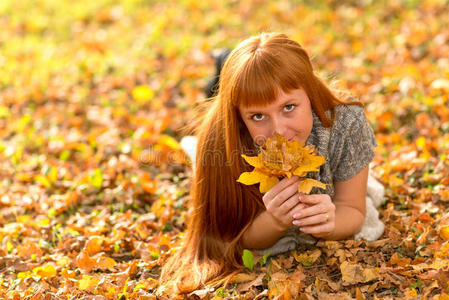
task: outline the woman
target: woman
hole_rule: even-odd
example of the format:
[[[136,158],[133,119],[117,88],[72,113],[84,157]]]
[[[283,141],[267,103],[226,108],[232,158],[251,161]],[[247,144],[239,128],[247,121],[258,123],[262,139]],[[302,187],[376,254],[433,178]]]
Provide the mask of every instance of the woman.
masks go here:
[[[243,41],[227,57],[220,75],[218,93],[197,129],[198,145],[196,151],[195,174],[193,179],[189,218],[183,247],[163,267],[160,281],[163,286],[173,284],[182,294],[204,286],[215,286],[223,283],[242,268],[242,249],[257,249],[262,253],[279,254],[295,248],[306,236],[334,240],[348,238],[359,232],[365,220],[367,198],[366,193],[369,164],[374,155],[373,149],[376,143],[372,130],[367,122],[362,106],[359,102],[341,100],[315,75],[309,56],[298,43],[279,33],[264,33]],[[297,193],[298,178],[283,179],[263,196],[256,185],[249,186],[236,182],[241,173],[253,169],[241,158],[241,154],[253,156],[264,143],[275,131],[288,139],[315,145],[319,155],[326,156],[326,161],[315,178],[328,185],[326,191],[315,189],[311,195],[301,195]]]

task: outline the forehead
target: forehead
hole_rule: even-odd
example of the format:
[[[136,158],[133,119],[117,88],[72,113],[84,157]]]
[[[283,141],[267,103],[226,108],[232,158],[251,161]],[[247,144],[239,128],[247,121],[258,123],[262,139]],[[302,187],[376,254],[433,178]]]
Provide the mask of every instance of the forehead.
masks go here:
[[[263,110],[266,111],[273,109],[277,109],[279,107],[284,105],[290,101],[297,101],[302,99],[305,94],[304,90],[299,89],[295,89],[288,92],[281,91],[277,93],[277,96],[271,102],[266,104],[260,103],[254,103],[251,105],[246,106],[242,105],[239,106],[239,110],[246,113],[254,112]]]

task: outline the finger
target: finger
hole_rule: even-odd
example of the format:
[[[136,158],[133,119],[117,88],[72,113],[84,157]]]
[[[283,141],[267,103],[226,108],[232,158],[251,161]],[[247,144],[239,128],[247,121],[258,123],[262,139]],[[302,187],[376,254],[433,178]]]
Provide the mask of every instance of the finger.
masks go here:
[[[329,212],[330,209],[329,209],[324,205],[320,203],[316,205],[304,208],[301,210],[297,212],[293,215],[294,219],[302,219],[306,217],[312,216]]]
[[[290,185],[294,183],[299,181],[299,177],[297,176],[292,176],[290,179],[286,177],[281,180],[266,193],[265,192],[264,198],[267,197],[267,199],[271,199],[281,191]]]
[[[307,207],[307,205],[303,203],[300,202],[296,204],[297,205],[293,207],[290,213],[291,213],[292,217],[293,216],[297,213],[301,211],[305,208]],[[293,197],[295,197],[294,195]]]
[[[302,210],[307,207],[307,205],[303,203],[299,202],[297,202],[295,206],[289,211],[291,212],[289,212],[292,217],[296,214]],[[295,197],[294,195],[293,197]]]
[[[294,195],[292,196],[281,204],[280,210],[281,214],[285,215],[290,214],[290,218],[293,218],[293,214],[291,213],[290,213],[299,203],[298,204],[298,199],[296,195]]]
[[[318,194],[306,195],[301,193],[299,196],[300,201],[307,204],[311,205],[320,203],[321,202],[330,200],[330,198],[328,195],[324,194]]]
[[[270,205],[274,206],[275,207],[280,207],[284,202],[292,197],[295,198],[295,203],[299,203],[299,199],[297,193],[297,185],[295,184],[291,184],[279,192],[271,201]]]
[[[307,226],[301,227],[298,229],[305,233],[317,235],[323,235],[328,234],[333,231],[333,226],[329,221],[328,223],[319,225],[311,226]]]
[[[321,224],[327,223],[330,219],[330,218],[329,214],[325,213],[321,214],[320,214],[309,217],[304,218],[297,220],[295,219],[292,223],[297,226],[305,226]]]

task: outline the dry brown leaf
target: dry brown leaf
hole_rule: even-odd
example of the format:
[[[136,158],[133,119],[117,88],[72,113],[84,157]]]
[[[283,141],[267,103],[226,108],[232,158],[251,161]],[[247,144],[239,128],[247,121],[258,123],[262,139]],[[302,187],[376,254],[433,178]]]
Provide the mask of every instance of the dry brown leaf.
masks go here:
[[[295,260],[303,265],[308,266],[312,265],[321,255],[322,254],[320,249],[315,249],[313,250],[305,252],[307,253],[302,253],[298,255],[296,251],[293,252],[293,253]]]
[[[260,273],[254,280],[239,285],[237,289],[239,293],[242,293],[248,291],[251,287],[255,287],[260,286],[263,284],[262,279],[266,276],[264,273]]]
[[[378,278],[377,271],[373,268],[361,266],[361,265],[345,261],[340,265],[340,269],[342,274],[342,280],[345,285],[350,285],[360,283],[365,283]]]
[[[243,283],[254,280],[256,278],[256,274],[250,273],[252,274],[244,273],[239,273],[235,275],[230,279],[230,283]]]

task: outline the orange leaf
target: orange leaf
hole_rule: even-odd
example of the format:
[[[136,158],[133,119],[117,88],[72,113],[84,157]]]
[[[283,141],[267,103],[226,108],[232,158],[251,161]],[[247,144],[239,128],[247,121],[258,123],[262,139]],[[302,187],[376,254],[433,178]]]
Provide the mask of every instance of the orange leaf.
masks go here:
[[[72,279],[76,277],[76,275],[75,271],[70,270],[70,268],[68,267],[64,269],[59,273],[67,279]]]
[[[89,257],[89,255],[86,250],[82,250],[78,255],[76,258],[76,266],[88,272],[89,272],[94,268],[96,264],[96,260]]]
[[[85,248],[90,257],[91,256],[99,252],[101,252],[102,248],[101,246],[103,241],[103,237],[97,236],[91,236],[85,246]]]
[[[441,238],[445,240],[449,240],[449,225],[445,226],[441,226],[440,229],[439,233]]]
[[[410,264],[411,260],[410,258],[400,258],[398,254],[398,253],[395,252],[390,259],[390,262],[392,265],[405,266]]]
[[[26,182],[26,183],[30,182],[33,177],[33,176],[27,173],[22,172],[20,173],[19,173],[15,175],[15,179],[22,182]]]
[[[145,175],[141,176],[140,181],[142,189],[148,193],[152,194],[156,193],[157,190],[156,181],[152,180],[150,175],[148,174],[143,174]]]
[[[403,185],[404,181],[404,180],[400,178],[395,175],[391,174],[389,177],[389,185],[394,188],[394,187],[398,187],[402,185]]]
[[[40,257],[43,255],[43,251],[34,243],[32,242],[28,242],[17,247],[18,256],[22,258],[29,258],[33,255],[37,255],[35,256]]]
[[[116,261],[114,259],[107,257],[102,256],[97,259],[97,263],[96,267],[97,267],[103,270],[107,270],[114,271],[114,266],[116,265]]]

